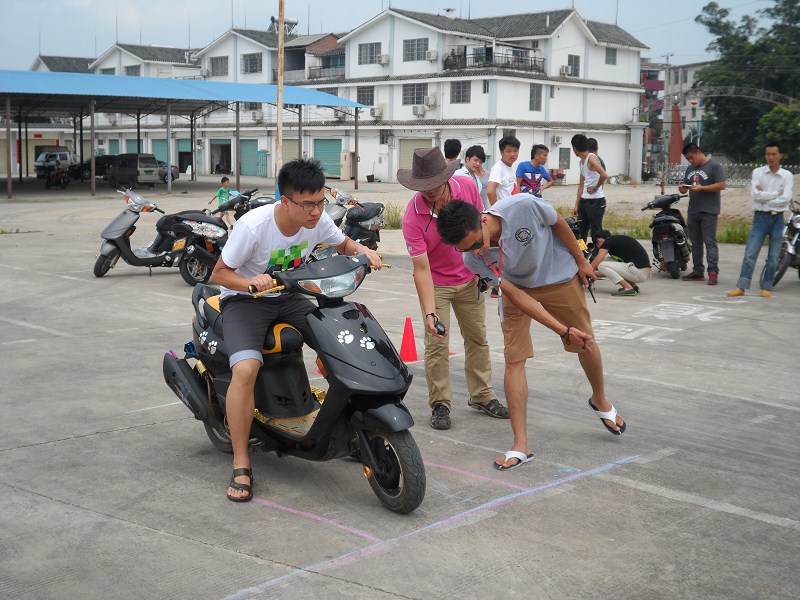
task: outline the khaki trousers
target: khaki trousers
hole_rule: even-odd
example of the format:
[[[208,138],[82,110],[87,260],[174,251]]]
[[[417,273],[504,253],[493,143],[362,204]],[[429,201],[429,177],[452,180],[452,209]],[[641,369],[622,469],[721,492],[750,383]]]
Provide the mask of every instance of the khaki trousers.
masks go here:
[[[450,408],[452,397],[452,393],[449,376],[450,318],[452,308],[458,322],[464,342],[465,358],[465,373],[471,404],[483,404],[496,397],[492,389],[492,374],[489,347],[486,335],[485,314],[485,294],[478,295],[473,280],[458,286],[434,286],[435,310],[441,322],[447,327],[448,335],[442,338],[425,331],[425,371],[429,394],[429,405],[432,409],[435,404],[441,403]]]

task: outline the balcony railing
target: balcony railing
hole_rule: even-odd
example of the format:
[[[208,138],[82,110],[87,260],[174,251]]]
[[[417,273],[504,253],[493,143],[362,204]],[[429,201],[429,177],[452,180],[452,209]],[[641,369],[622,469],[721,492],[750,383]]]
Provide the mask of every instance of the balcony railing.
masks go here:
[[[298,70],[284,71],[284,81],[301,81],[306,79],[306,73],[305,69]],[[277,81],[277,68],[272,70],[273,81]]]
[[[524,71],[545,73],[545,60],[541,58],[522,56],[518,56],[506,53],[496,53],[492,55],[447,55],[443,60],[443,70],[483,68],[499,68]]]
[[[320,67],[309,67],[309,71],[308,78],[311,79],[334,78],[343,78],[345,75],[345,67]]]

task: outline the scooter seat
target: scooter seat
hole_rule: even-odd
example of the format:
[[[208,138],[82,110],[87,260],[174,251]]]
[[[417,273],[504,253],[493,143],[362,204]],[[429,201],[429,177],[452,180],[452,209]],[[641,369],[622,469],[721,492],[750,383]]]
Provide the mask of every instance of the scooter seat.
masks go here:
[[[354,206],[347,212],[346,221],[360,223],[379,216],[384,212],[384,205],[380,203],[372,203],[368,202],[363,204],[360,206]]]
[[[273,354],[284,354],[300,350],[304,342],[302,334],[294,327],[285,323],[277,323],[270,327],[265,337],[262,353],[266,355]],[[223,316],[220,310],[220,295],[215,295],[206,299],[203,305],[203,314],[211,329],[223,339]]]

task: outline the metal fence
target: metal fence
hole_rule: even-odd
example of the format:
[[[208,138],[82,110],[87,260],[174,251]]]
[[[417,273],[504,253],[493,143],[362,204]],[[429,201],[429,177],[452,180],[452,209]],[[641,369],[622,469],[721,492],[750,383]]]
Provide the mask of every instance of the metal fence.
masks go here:
[[[752,173],[754,169],[765,165],[765,163],[722,163],[726,176],[727,187],[732,188],[749,187],[751,183]],[[660,167],[657,172],[649,173],[648,182],[658,185],[660,182],[661,173],[665,173],[665,183],[668,185],[675,185],[681,183],[688,164],[673,164],[666,168]],[[800,173],[800,165],[781,165],[781,167],[789,171],[794,175]]]

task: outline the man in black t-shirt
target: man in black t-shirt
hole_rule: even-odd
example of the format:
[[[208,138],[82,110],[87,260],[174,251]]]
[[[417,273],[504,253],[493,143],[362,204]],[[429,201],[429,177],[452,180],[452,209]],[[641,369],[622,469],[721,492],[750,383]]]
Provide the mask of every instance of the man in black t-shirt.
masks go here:
[[[601,230],[593,233],[593,240],[596,247],[597,253],[591,264],[594,269],[617,285],[621,286],[617,291],[612,292],[612,296],[636,296],[639,292],[639,287],[635,284],[645,282],[649,277],[651,272],[648,254],[637,240],[627,235],[613,235],[607,230]]]

